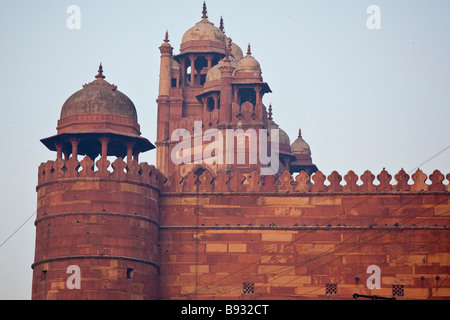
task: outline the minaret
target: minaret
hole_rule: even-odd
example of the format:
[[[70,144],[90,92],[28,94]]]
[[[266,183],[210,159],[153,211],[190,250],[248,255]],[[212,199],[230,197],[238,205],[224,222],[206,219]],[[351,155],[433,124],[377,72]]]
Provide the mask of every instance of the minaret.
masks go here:
[[[233,97],[232,82],[232,76],[234,68],[231,64],[230,56],[231,54],[231,46],[232,40],[229,38],[226,52],[226,56],[223,61],[223,64],[219,68],[221,75],[221,91],[220,96],[221,104],[219,124],[223,126],[223,125],[230,124],[231,120],[232,101]]]
[[[158,106],[157,125],[157,167],[164,175],[168,175],[169,148],[168,144],[169,136],[170,93],[172,77],[171,73],[172,65],[172,61],[173,47],[169,44],[168,31],[166,31],[164,42],[159,48],[161,53],[160,68],[159,93],[157,101]]]
[[[38,172],[35,260],[33,266],[32,299],[39,300],[86,300],[105,300],[158,299],[158,282],[159,262],[158,239],[159,172],[152,166],[145,163],[138,163],[138,154],[155,148],[149,141],[141,136],[135,107],[132,101],[115,86],[104,80],[103,68],[100,64],[96,79],[68,98],[62,107],[56,135],[41,140],[48,149],[56,152],[56,159],[40,164]]]

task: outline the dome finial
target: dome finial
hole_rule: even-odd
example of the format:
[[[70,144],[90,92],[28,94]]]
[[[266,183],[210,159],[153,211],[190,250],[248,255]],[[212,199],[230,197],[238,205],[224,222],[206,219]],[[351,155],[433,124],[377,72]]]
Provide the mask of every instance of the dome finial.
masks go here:
[[[299,128],[299,130],[298,137],[301,138],[302,138],[301,128]]]
[[[251,46],[249,42],[248,46],[247,55],[251,55]]]
[[[272,105],[270,102],[268,116],[268,120],[273,120],[272,115],[273,115],[272,110]]]
[[[168,30],[166,30],[164,42],[167,43],[169,42]]]
[[[226,56],[224,60],[226,62],[230,62],[231,60],[230,61],[230,56],[232,52],[232,39],[230,38],[228,38],[228,43],[226,49]]]
[[[224,28],[224,23],[222,15],[220,18],[220,24],[219,29],[224,33],[225,33]]]
[[[105,77],[103,74],[103,70],[102,63],[100,63],[98,71],[98,74],[94,77],[97,79],[101,78],[102,79],[106,78]]]
[[[203,4],[202,19],[206,19],[208,18],[207,13],[206,3],[204,0]]]

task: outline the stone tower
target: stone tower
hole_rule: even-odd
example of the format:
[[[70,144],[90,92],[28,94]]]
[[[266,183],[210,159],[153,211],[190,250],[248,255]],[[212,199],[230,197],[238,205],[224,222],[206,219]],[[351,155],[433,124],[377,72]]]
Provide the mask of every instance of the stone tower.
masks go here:
[[[57,128],[57,135],[41,140],[48,149],[56,152],[56,160],[43,163],[39,166],[37,193],[36,245],[33,272],[32,299],[156,299],[158,295],[158,274],[159,270],[158,243],[158,227],[159,173],[154,167],[144,163],[138,164],[138,154],[156,148],[149,141],[141,136],[135,107],[132,101],[115,86],[107,82],[100,64],[97,78],[72,95],[63,105]]]
[[[239,47],[225,32],[222,18],[218,28],[208,18],[206,6],[204,3],[201,20],[184,33],[178,54],[173,55],[173,48],[170,44],[167,31],[163,44],[159,48],[161,53],[157,129],[157,167],[167,178],[176,173],[185,176],[189,171],[198,175],[207,170],[214,176],[221,171],[228,173],[237,171],[246,174],[259,169],[265,165],[256,154],[261,156],[257,148],[264,143],[270,149],[275,140],[270,134],[272,129],[278,132],[279,156],[275,156],[279,170],[270,174],[279,173],[290,169],[290,162],[298,162],[297,157],[291,152],[289,136],[273,121],[271,107],[268,113],[263,101],[264,95],[271,92],[269,85],[263,80],[260,64],[252,54],[250,43],[245,56]],[[187,143],[192,148],[185,153],[182,160],[176,158],[175,147],[179,142],[187,142],[174,135],[179,129],[190,134],[190,139]],[[209,153],[210,142],[214,142],[218,147]],[[311,162],[310,174],[318,170]],[[256,146],[258,153],[250,151],[250,146]],[[296,165],[295,169],[304,170],[302,166]],[[268,134],[264,136],[263,130],[268,130]],[[238,132],[244,132],[239,139]]]

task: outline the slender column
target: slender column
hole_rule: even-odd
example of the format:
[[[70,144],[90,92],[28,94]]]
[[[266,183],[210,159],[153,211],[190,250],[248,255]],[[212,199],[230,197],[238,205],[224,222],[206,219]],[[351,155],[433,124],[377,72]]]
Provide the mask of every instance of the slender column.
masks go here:
[[[97,139],[101,142],[102,147],[101,156],[106,158],[108,154],[107,149],[108,144],[110,140],[109,138],[105,137]]]
[[[62,160],[62,144],[58,142],[59,143],[55,143],[55,145],[57,152],[57,158],[58,160]]]
[[[236,104],[238,104],[238,90],[240,89],[236,89],[235,91],[234,89],[233,96],[233,102]]]
[[[127,162],[128,162],[132,160],[133,152],[133,148],[135,144],[134,142],[131,142],[126,144],[127,150]]]
[[[260,93],[261,89],[260,87],[257,87],[255,88],[256,96],[254,109],[255,108],[257,104],[258,105],[262,103],[262,98]]]
[[[186,85],[186,65],[184,57],[180,62],[181,74],[180,85],[181,87],[185,87]]]
[[[215,110],[218,109],[218,99],[219,99],[217,95],[215,95],[213,96],[214,102],[214,108]]]
[[[76,160],[77,159],[78,153],[78,149],[79,139],[73,138],[71,139],[70,140],[70,141],[72,145],[72,158],[73,156]]]
[[[207,103],[208,99],[206,97],[202,97],[202,98],[204,113],[205,115],[208,111]]]
[[[211,69],[212,65],[212,57],[211,55],[207,55],[206,57],[207,61],[207,66],[208,70]]]
[[[191,63],[191,81],[190,86],[193,86],[194,85],[195,73],[195,58],[192,54],[191,56],[189,56]]]

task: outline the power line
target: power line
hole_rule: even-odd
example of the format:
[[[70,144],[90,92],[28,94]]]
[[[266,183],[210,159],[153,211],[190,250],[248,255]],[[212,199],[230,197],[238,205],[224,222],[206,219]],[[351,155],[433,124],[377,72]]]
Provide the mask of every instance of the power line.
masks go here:
[[[275,277],[280,277],[286,273],[290,271],[294,270],[298,267],[303,266],[313,261],[339,252],[350,248],[351,250],[344,253],[327,263],[320,266],[312,271],[323,267],[330,264],[335,260],[350,253],[355,249],[368,244],[384,236],[389,231],[385,231],[375,235],[372,238],[368,237],[366,240],[362,241],[357,240],[344,245],[345,241],[340,243],[340,247],[334,250],[329,250],[312,258],[302,262],[293,266],[286,266],[279,269],[287,269],[275,275]],[[431,206],[421,211],[417,214],[411,217],[406,217],[400,222],[403,223],[409,220],[414,219],[417,215],[426,211],[448,200],[447,198],[442,201]],[[435,217],[445,215],[448,211],[445,212],[428,219],[422,221],[430,220]],[[306,275],[299,275],[294,279],[297,279]],[[279,287],[293,281],[293,279],[282,285],[278,286]],[[402,207],[402,205],[394,211]]]
[[[391,262],[403,256],[409,255],[411,253],[420,249],[422,249],[435,243],[440,241],[445,238],[450,236],[450,233],[447,234],[435,240],[431,241],[428,243],[420,246],[405,253],[399,255],[393,258],[391,258]],[[365,272],[366,271],[360,271],[343,278],[341,281],[343,280]],[[310,291],[305,293],[304,294],[304,295],[309,294],[322,288],[315,288]],[[440,286],[438,286],[432,294],[434,294],[442,285],[448,277],[448,274],[446,278],[442,282]],[[384,262],[379,265],[383,265],[388,264],[388,262]],[[449,212],[448,210],[446,213]]]
[[[329,255],[345,249],[351,248],[357,244],[357,247],[374,241],[386,233],[386,231],[371,239],[367,239],[362,243],[359,241],[349,241],[350,238],[346,239],[344,242],[340,243],[340,248],[330,251],[325,252],[309,260],[316,260]],[[241,271],[258,263],[259,262],[254,262],[248,264],[237,270],[218,280],[214,281],[210,284],[205,286],[201,289],[196,291],[198,293],[202,291],[208,290],[209,287],[219,282],[219,283],[237,273],[241,272]],[[375,224],[380,221],[387,218],[403,207],[408,204],[412,201],[423,195],[422,193],[418,194],[410,200],[407,201],[391,211],[387,216],[383,216],[378,219]],[[400,223],[416,218],[420,214],[448,200],[446,197],[445,199],[437,203],[436,203],[412,216],[401,219]],[[280,273],[276,274],[275,273],[275,277],[280,276],[285,273],[291,271],[293,265],[280,267],[278,270],[272,270],[272,272],[280,271]],[[357,203],[350,208],[343,209],[345,211],[356,207],[360,205],[364,202],[376,195],[372,193],[372,195],[361,201]],[[295,240],[290,242],[287,246],[292,245],[297,242],[308,234],[313,233],[315,230],[310,230],[309,232],[304,234],[300,237]],[[294,268],[297,268],[298,266],[306,264],[311,261],[305,261],[300,264],[294,265]],[[335,217],[331,217],[328,222],[339,218]],[[189,293],[187,293],[179,296],[184,296],[189,295]],[[424,220],[421,222],[431,219],[431,218]],[[361,231],[358,235],[362,235]],[[237,282],[238,281],[233,281],[230,283]],[[297,276],[301,278],[301,275]],[[352,251],[350,250],[347,254]],[[348,241],[348,243],[344,243]]]
[[[420,164],[416,167],[408,172],[409,173],[410,173],[415,170],[419,168],[421,166],[425,164],[433,159],[445,151],[450,148],[450,145],[448,146],[437,153],[428,159],[424,161],[424,162]]]
[[[410,170],[407,174],[409,174],[416,169],[430,161],[442,153],[450,147],[448,146],[442,150],[426,160],[414,169]],[[251,263],[232,273],[228,275],[217,281],[213,282],[213,284],[223,280],[253,265],[259,263],[257,262]],[[358,206],[367,201],[371,198],[377,194],[373,194],[368,197],[357,203],[351,207],[343,210],[350,210]],[[381,217],[380,221],[381,220],[386,218],[399,209],[404,206],[410,202],[408,202],[401,205],[397,208],[390,212],[388,216]],[[298,241],[307,235],[306,232],[304,235],[291,242],[289,246]],[[336,216],[329,218],[328,223],[338,218]],[[286,269],[290,269],[292,266],[279,267],[281,268],[278,270]],[[423,212],[443,202],[443,201],[439,202],[439,203],[432,206],[421,212]],[[404,219],[409,220],[415,218],[415,216]],[[348,243],[343,249],[341,246],[341,250],[349,247]],[[379,237],[377,237],[369,241],[375,241]],[[423,194],[418,194],[413,200],[418,197]],[[313,230],[309,230],[308,234],[314,232]],[[356,243],[356,241],[349,244]],[[325,255],[331,254],[330,252]],[[320,258],[320,256],[316,258]],[[443,200],[446,201],[447,199]],[[384,190],[379,190],[382,191]],[[209,286],[204,286],[207,287]]]
[[[38,211],[34,211],[32,215],[27,218],[15,231],[5,240],[4,241],[4,242],[0,244],[0,248],[10,239],[27,223],[36,213]]]
[[[423,194],[419,194],[409,201],[401,205],[390,212],[387,216],[381,217],[378,221],[385,219],[392,215],[395,212],[401,208],[422,195]],[[219,280],[214,282],[220,282],[227,278],[228,278],[237,273],[255,264],[259,264],[256,262],[244,266],[238,270],[235,271]],[[448,146],[442,150],[428,159],[422,163],[417,167],[406,174],[410,174],[414,170],[425,164],[442,153],[450,147]],[[355,204],[352,207],[344,209],[344,214],[346,210],[350,210],[358,206],[367,201],[378,194],[374,193],[369,196]],[[288,244],[288,246],[293,244],[297,242],[309,234],[314,232],[314,230],[309,230],[309,232],[304,234],[300,237]],[[335,216],[329,219],[325,224],[325,225],[339,218]],[[421,212],[423,212],[447,200],[448,199],[444,199],[444,200],[440,202]],[[288,269],[292,266],[285,266],[278,269],[280,270],[288,268]],[[410,220],[416,217],[414,215],[413,217],[405,218],[406,220]],[[348,244],[344,247],[346,248],[349,246]],[[380,192],[385,190],[380,189]],[[376,239],[372,239],[372,241]],[[352,245],[353,243],[349,244]],[[393,185],[388,185],[391,186]]]
[[[340,247],[334,250],[329,250],[298,264],[280,267],[278,270],[273,270],[271,271],[276,279],[298,267],[306,265],[311,262],[347,249],[351,249],[342,255],[346,255],[350,253],[355,249],[372,242],[384,236],[389,231],[385,231],[375,235],[371,239],[370,237],[364,241],[357,240],[346,243],[350,238],[340,243]],[[234,274],[239,272],[255,264],[259,264],[256,261],[255,263],[251,263],[223,278],[203,287],[203,289],[197,290],[197,293],[210,289],[209,287],[218,282],[220,282]],[[412,216],[403,218],[400,222],[402,223],[415,218],[420,214],[446,201],[447,201],[447,198],[437,203],[436,203],[429,207],[422,210],[418,213]],[[393,213],[409,203],[411,201],[422,195],[421,193],[411,200],[394,209],[388,216],[382,217],[378,220],[382,220],[393,214]],[[336,258],[331,261],[319,267],[331,264]],[[300,239],[297,239],[288,244],[291,245]],[[294,278],[297,279],[305,275],[299,275]],[[291,280],[284,284],[276,287],[279,287],[295,280]],[[445,212],[437,216],[445,215]],[[433,219],[429,218],[421,222]],[[360,235],[363,233],[361,232],[354,236]],[[226,293],[234,291],[234,289]],[[184,296],[189,294],[179,295]],[[237,280],[230,283],[237,282]],[[261,274],[256,275],[260,276]]]

